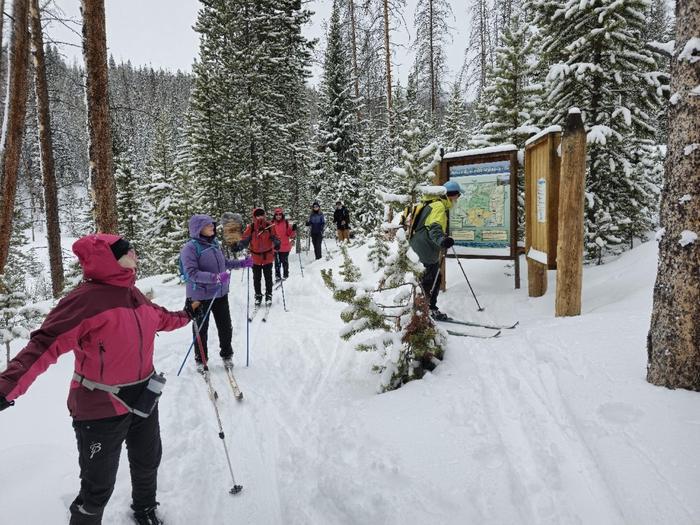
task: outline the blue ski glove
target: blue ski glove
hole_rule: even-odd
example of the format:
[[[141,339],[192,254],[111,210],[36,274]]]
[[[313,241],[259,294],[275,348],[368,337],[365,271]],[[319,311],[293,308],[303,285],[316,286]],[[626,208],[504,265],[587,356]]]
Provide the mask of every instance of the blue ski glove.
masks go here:
[[[222,272],[217,275],[217,282],[222,284],[222,286],[224,286],[228,284],[230,280],[230,273],[228,272]]]

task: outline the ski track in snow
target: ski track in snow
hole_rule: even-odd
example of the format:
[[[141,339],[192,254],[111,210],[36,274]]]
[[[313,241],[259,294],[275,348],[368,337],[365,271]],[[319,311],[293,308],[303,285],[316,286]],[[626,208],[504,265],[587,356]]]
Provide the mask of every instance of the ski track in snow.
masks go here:
[[[450,337],[445,359],[432,373],[393,392],[376,396],[378,377],[371,371],[374,355],[353,351],[352,345],[339,339],[341,304],[334,302],[320,279],[319,268],[337,266],[338,260],[306,261],[302,280],[296,256],[290,260],[291,278],[284,283],[288,312],[283,312],[281,290],[276,291],[267,323],[258,315],[250,325],[250,367],[245,368],[246,277],[233,273],[230,300],[234,328],[235,374],[245,398],[235,401],[219,358],[216,329],[209,328],[210,369],[236,481],[245,487],[240,495],[230,496],[231,481],[211,401],[190,355],[180,378],[175,375],[192,337],[189,329],[161,334],[156,342],[156,365],[169,379],[160,406],[164,454],[159,476],[160,509],[168,525],[201,524],[496,524],[551,525],[700,523],[700,504],[694,492],[700,483],[698,442],[700,427],[698,394],[654,388],[644,381],[645,342],[655,264],[654,246],[650,243],[605,266],[585,268],[583,316],[563,319],[553,318],[553,289],[544,298],[528,299],[526,290],[512,291],[512,268],[499,262],[471,261],[463,263],[486,310],[478,314],[456,262],[448,262],[448,291],[440,300],[441,309],[458,318],[489,323],[521,322],[492,341]],[[13,409],[3,412],[3,440],[0,444],[1,473],[13,480],[0,494],[1,523],[66,524],[67,510],[78,486],[74,439],[63,401],[73,360],[66,357],[44,375]],[[130,482],[124,450],[116,487],[105,514],[104,524],[130,524]],[[183,288],[152,278],[140,282],[141,289],[154,288],[157,303],[175,309],[182,304]],[[351,249],[355,261],[367,273],[366,247]]]

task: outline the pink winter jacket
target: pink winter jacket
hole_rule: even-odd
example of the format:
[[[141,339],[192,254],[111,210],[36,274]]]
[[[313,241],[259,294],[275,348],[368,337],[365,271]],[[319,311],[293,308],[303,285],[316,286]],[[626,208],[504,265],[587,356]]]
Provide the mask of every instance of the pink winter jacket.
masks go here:
[[[10,401],[25,393],[35,379],[63,354],[72,351],[75,356],[75,371],[89,380],[108,385],[118,385],[143,381],[154,372],[153,359],[155,334],[159,331],[169,331],[185,326],[190,320],[184,311],[172,312],[154,304],[135,287],[135,275],[133,271],[119,266],[109,247],[120,237],[107,234],[97,234],[84,237],[74,243],[73,249],[81,264],[85,281],[61,300],[49,314],[40,328],[32,333],[28,344],[9,364],[7,370],[0,375],[0,394]],[[124,405],[107,392],[99,390],[90,390],[72,380],[68,397],[68,408],[72,417],[77,420],[99,419],[129,413]]]

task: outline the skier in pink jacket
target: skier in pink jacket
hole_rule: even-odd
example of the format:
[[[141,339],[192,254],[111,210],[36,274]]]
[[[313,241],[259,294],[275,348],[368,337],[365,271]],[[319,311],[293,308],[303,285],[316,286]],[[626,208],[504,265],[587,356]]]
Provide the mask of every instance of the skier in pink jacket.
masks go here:
[[[0,410],[7,408],[30,387],[34,380],[63,354],[72,351],[75,356],[75,368],[68,396],[68,408],[72,418],[78,446],[81,484],[79,493],[71,506],[70,525],[98,525],[114,487],[122,444],[126,441],[131,475],[134,518],[138,524],[162,524],[156,513],[157,471],[162,453],[157,402],[165,379],[155,373],[153,359],[155,334],[159,331],[170,331],[187,325],[193,314],[191,306],[185,311],[172,312],[154,304],[135,287],[137,260],[133,249],[125,239],[112,234],[94,234],[81,238],[72,245],[82,267],[84,281],[57,304],[39,329],[33,332],[26,347],[18,353],[0,377]]]

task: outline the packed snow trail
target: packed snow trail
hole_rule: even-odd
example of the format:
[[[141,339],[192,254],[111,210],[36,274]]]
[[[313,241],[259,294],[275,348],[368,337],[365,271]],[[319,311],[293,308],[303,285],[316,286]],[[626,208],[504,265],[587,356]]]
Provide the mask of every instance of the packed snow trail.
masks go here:
[[[553,289],[543,298],[529,299],[526,290],[512,291],[512,267],[494,261],[467,261],[464,266],[486,311],[478,313],[458,267],[448,260],[448,291],[438,300],[442,310],[456,318],[487,324],[521,323],[491,341],[450,337],[445,358],[434,372],[395,391],[377,396],[378,377],[372,372],[373,354],[355,352],[350,344],[339,340],[341,304],[334,302],[320,279],[319,268],[337,266],[338,260],[305,261],[303,280],[296,265],[284,285],[289,312],[284,312],[278,290],[266,324],[257,316],[250,325],[251,367],[245,368],[246,282],[233,273],[230,300],[234,328],[235,374],[245,397],[240,403],[232,396],[218,352],[216,330],[210,326],[210,366],[236,479],[244,488],[241,494],[230,496],[231,481],[206,384],[196,373],[191,355],[180,378],[175,374],[191,341],[190,329],[161,334],[156,343],[156,366],[169,377],[160,406],[164,453],[159,478],[160,510],[168,525],[191,524],[460,524],[700,524],[700,504],[696,492],[700,482],[700,398],[697,393],[657,388],[645,383],[645,343],[655,266],[655,246],[647,244],[604,266],[584,269],[583,316],[564,319],[553,318]],[[64,402],[73,359],[65,358],[43,375],[17,405],[1,413],[0,463],[5,482],[0,493],[1,523],[64,525],[78,486],[75,442]],[[130,524],[130,483],[125,450],[115,491],[105,513],[104,524]],[[155,301],[175,310],[183,304],[184,288],[151,277],[138,283],[143,290],[153,289]],[[369,273],[365,247],[350,249],[355,262]]]

